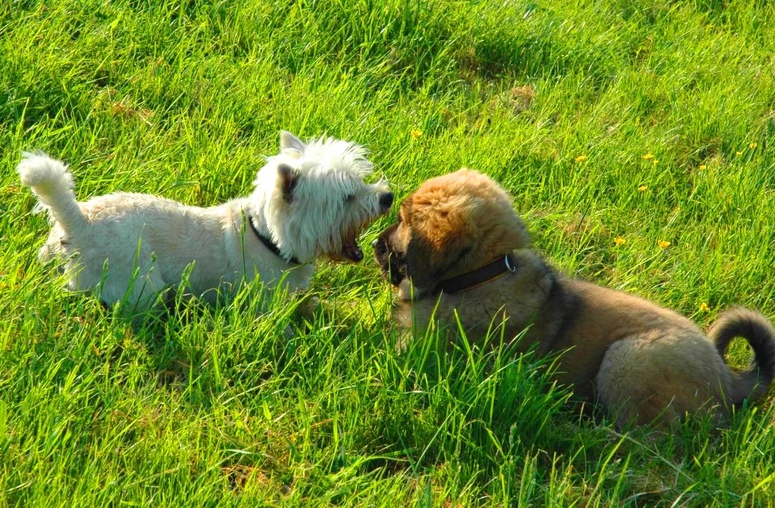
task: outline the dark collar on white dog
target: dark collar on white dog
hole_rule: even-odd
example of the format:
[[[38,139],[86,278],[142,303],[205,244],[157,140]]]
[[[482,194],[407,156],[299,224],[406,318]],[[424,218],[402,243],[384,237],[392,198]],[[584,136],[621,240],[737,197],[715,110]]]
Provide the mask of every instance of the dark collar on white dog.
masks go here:
[[[466,291],[490,282],[507,273],[514,273],[517,268],[516,260],[511,253],[497,258],[490,263],[472,271],[441,281],[434,290],[433,293],[443,292],[447,294],[452,294]]]
[[[253,232],[257,237],[264,245],[268,249],[273,253],[279,257],[285,259],[282,255],[277,245],[268,237],[262,234],[256,227],[252,219],[252,216],[248,213],[246,213],[247,221],[250,227]],[[286,261],[295,264],[301,264],[296,257],[292,257]]]

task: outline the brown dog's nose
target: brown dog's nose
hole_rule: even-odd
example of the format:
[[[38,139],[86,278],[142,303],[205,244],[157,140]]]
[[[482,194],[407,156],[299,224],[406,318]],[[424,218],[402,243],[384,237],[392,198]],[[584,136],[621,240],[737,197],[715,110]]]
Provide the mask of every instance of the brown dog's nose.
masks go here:
[[[383,211],[389,210],[393,202],[394,197],[392,192],[386,192],[381,195],[379,199],[379,204]]]
[[[384,254],[386,250],[386,246],[385,243],[381,237],[379,237],[372,242],[372,247],[376,255],[380,256]]]

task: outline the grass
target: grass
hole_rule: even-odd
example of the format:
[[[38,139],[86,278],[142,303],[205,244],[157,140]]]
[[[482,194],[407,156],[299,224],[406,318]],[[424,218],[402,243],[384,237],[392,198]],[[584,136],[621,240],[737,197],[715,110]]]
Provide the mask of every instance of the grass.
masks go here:
[[[0,505],[44,506],[137,505],[472,506],[508,505],[599,506],[621,505],[773,506],[775,497],[775,412],[771,399],[737,413],[728,427],[715,431],[708,421],[689,420],[670,436],[647,428],[620,434],[603,419],[581,418],[567,402],[568,392],[547,384],[541,360],[500,348],[488,353],[460,346],[449,353],[431,333],[398,354],[389,321],[390,292],[369,258],[357,266],[321,263],[312,288],[325,305],[295,337],[284,337],[294,306],[278,301],[258,320],[250,311],[259,288],[248,288],[233,305],[193,309],[135,328],[92,299],[65,293],[55,272],[35,260],[47,229],[44,216],[30,214],[35,202],[13,171],[23,150],[39,148],[71,164],[80,198],[118,190],[158,193],[191,204],[210,205],[247,192],[264,155],[275,152],[280,128],[307,138],[325,133],[367,145],[380,172],[402,198],[424,179],[466,165],[495,176],[514,196],[515,206],[529,224],[537,249],[568,273],[645,296],[708,325],[720,310],[739,303],[775,316],[772,254],[775,250],[775,164],[771,137],[775,131],[775,9],[769,2],[698,0],[475,2],[332,1],[258,2],[17,0],[0,5],[0,215]],[[729,361],[744,367],[748,349],[736,343]],[[364,246],[391,220],[385,217],[364,233]]]

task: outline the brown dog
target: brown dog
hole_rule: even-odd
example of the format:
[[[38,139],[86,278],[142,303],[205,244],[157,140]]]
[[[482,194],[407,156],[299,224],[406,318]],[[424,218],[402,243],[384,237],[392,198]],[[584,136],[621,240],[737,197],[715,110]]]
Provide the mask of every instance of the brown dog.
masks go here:
[[[765,317],[750,310],[736,309],[723,314],[707,336],[690,320],[641,298],[563,276],[545,263],[531,248],[526,228],[514,211],[509,195],[487,176],[465,169],[426,181],[401,204],[398,223],[387,228],[374,243],[376,259],[399,293],[393,318],[402,326],[422,332],[432,319],[455,328],[458,319],[470,340],[480,340],[489,332],[504,333],[508,341],[525,332],[518,348],[523,349],[535,344],[541,354],[561,352],[555,377],[562,383],[572,385],[577,395],[602,403],[620,426],[656,421],[673,422],[688,413],[710,411],[721,422],[731,407],[765,395],[775,374],[775,329]],[[749,340],[756,357],[750,370],[735,373],[726,365],[723,355],[731,339],[739,336]]]

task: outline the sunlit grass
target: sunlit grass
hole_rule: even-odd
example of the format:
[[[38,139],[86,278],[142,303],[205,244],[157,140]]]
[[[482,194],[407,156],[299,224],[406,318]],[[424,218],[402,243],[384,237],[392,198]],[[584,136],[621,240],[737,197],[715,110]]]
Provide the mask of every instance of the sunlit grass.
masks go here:
[[[618,505],[771,506],[775,497],[775,414],[770,400],[737,413],[728,428],[717,430],[707,421],[690,419],[672,434],[643,429],[621,434],[600,415],[590,419],[545,377],[546,362],[505,347],[470,349],[464,340],[449,348],[432,333],[397,351],[398,333],[389,323],[390,293],[369,257],[358,266],[321,262],[311,290],[323,305],[304,319],[293,312],[298,300],[281,300],[258,313],[256,285],[217,309],[188,302],[175,314],[131,324],[89,297],[64,293],[61,276],[35,259],[48,229],[44,215],[31,215],[35,200],[13,171],[23,150],[41,149],[70,164],[81,199],[117,190],[149,192],[205,207],[247,193],[264,156],[275,153],[281,128],[305,138],[327,134],[366,144],[378,171],[402,198],[426,178],[467,166],[487,172],[508,188],[541,253],[566,272],[650,298],[708,325],[723,308],[742,304],[774,317],[775,175],[771,138],[775,130],[775,12],[769,2],[718,1],[368,2],[210,2],[29,0],[0,5],[0,219],[0,504],[29,506],[154,505],[452,506],[489,505],[614,506]],[[379,219],[360,239],[365,247],[393,217]],[[749,361],[744,346],[735,346],[730,360],[742,368]]]

